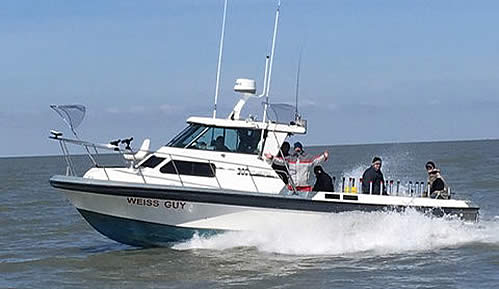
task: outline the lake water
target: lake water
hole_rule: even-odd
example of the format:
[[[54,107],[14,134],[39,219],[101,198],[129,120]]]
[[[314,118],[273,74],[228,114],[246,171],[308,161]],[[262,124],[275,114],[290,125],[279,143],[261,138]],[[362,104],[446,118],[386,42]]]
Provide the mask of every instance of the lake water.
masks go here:
[[[61,193],[52,189],[47,181],[53,174],[64,174],[65,166],[62,157],[0,158],[0,288],[9,288],[283,288],[499,288],[499,140],[486,141],[472,141],[369,145],[332,146],[305,148],[310,152],[329,151],[332,157],[323,167],[334,176],[360,176],[375,155],[382,156],[384,177],[402,182],[427,180],[424,165],[428,159],[435,160],[454,191],[454,198],[471,200],[481,207],[480,223],[468,224],[455,220],[433,219],[411,211],[400,214],[354,212],[327,216],[313,224],[298,220],[277,225],[271,222],[257,233],[230,233],[205,239],[198,237],[170,248],[140,249],[117,243],[102,236],[88,225]]]

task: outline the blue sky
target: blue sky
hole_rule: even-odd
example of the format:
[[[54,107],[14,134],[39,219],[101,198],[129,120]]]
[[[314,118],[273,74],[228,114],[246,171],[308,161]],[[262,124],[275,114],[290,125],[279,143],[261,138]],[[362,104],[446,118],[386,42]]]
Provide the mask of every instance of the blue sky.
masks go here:
[[[303,49],[300,90],[300,110],[309,123],[309,135],[299,138],[307,144],[339,144],[499,138],[499,37],[497,33],[499,1],[290,1],[283,0],[271,90],[271,102],[294,102],[296,72],[299,53]],[[165,143],[184,126],[189,115],[211,115],[212,110],[223,0],[180,1],[0,1],[0,95],[2,102],[0,109],[0,156],[59,154],[59,147],[47,138],[49,129],[65,130],[63,124],[49,108],[50,104],[85,104],[88,110],[87,117],[78,130],[82,137],[99,142],[132,135],[139,140],[150,136],[153,149]],[[261,89],[265,57],[270,48],[276,1],[229,1],[218,116],[226,116],[238,99],[232,90],[235,79],[241,77],[255,78]],[[260,104],[255,100],[248,106],[259,108]]]

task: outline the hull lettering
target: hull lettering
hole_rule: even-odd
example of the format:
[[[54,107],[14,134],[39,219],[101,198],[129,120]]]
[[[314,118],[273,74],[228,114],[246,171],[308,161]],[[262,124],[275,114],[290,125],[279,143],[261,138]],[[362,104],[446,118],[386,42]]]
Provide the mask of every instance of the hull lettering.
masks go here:
[[[160,205],[158,200],[150,199],[139,198],[131,197],[127,197],[127,200],[128,204],[133,205],[151,207],[159,207],[159,205]]]
[[[169,209],[178,209],[183,210],[186,204],[186,202],[176,201],[165,201],[164,204],[165,207]]]
[[[156,208],[160,207],[160,201],[155,199],[140,198],[134,197],[127,197],[127,202],[129,205]],[[169,201],[169,200],[163,202],[163,206],[168,209],[180,210],[184,210],[186,203],[187,202],[175,201]]]

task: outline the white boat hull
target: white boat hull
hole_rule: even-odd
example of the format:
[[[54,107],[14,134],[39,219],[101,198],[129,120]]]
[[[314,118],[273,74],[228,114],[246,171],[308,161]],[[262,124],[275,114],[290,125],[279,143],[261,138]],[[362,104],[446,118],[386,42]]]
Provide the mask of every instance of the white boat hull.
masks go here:
[[[71,202],[88,222],[98,231],[104,235],[119,242],[136,246],[161,246],[190,239],[195,235],[209,235],[229,231],[253,231],[273,220],[281,220],[286,218],[310,219],[310,223],[326,214],[349,211],[403,210],[409,206],[438,216],[453,214],[467,220],[477,220],[479,209],[454,200],[453,207],[441,208],[430,208],[426,206],[413,206],[418,202],[411,198],[413,204],[396,205],[397,197],[359,195],[357,203],[347,200],[329,200],[332,195],[341,195],[336,193],[326,194],[320,193],[312,199],[291,196],[255,194],[209,190],[202,191],[198,188],[194,190],[182,187],[169,187],[118,182],[98,181],[75,177],[56,176],[50,179],[53,186],[64,191]],[[376,204],[371,202],[377,198],[381,200],[389,197],[393,204]],[[428,202],[427,198],[421,201]]]

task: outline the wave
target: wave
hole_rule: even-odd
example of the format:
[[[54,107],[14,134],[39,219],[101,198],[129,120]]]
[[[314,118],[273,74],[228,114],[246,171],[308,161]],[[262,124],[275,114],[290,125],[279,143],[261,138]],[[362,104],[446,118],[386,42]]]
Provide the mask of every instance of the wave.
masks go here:
[[[182,250],[193,249],[210,249],[221,250],[239,247],[254,247],[258,250],[264,252],[295,255],[319,255],[340,256],[364,253],[371,255],[380,255],[437,250],[443,248],[453,248],[477,242],[482,243],[499,244],[499,220],[495,219],[476,223],[465,223],[457,219],[433,218],[412,210],[401,213],[391,212],[351,212],[319,216],[312,221],[303,219],[281,220],[262,225],[258,230],[242,232],[231,232],[209,237],[196,236],[187,242],[175,245],[174,249]]]

